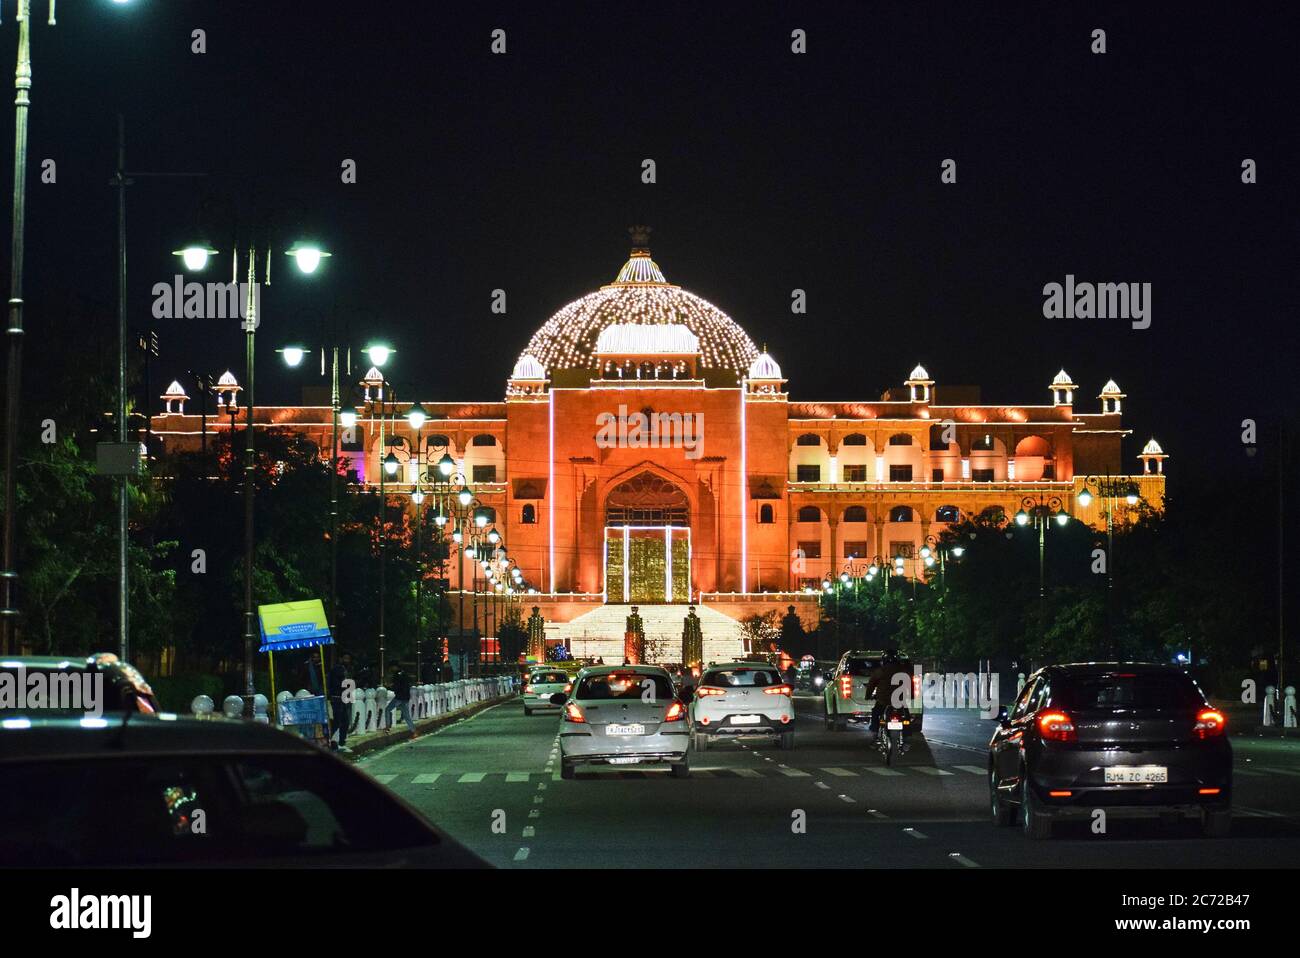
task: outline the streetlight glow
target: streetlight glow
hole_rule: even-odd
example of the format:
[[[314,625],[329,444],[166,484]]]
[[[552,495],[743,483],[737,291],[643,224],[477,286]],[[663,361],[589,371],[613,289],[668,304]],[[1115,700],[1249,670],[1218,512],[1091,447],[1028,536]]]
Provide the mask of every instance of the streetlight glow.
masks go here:
[[[1078,500],[1081,505],[1086,508],[1091,504],[1093,498],[1091,493],[1085,486],[1079,493],[1077,497]]]
[[[387,346],[379,344],[368,346],[366,352],[372,364],[377,367],[383,366],[390,357],[394,350]]]
[[[312,274],[317,270],[323,258],[330,256],[329,252],[323,250],[315,244],[297,242],[285,253],[294,258],[297,265],[301,272],[305,274]]]
[[[438,463],[438,468],[441,475],[445,478],[450,477],[453,473],[455,469],[455,462],[448,453],[444,453]]]
[[[1016,513],[1015,520],[1018,525],[1023,526],[1027,524],[1029,520],[1028,514],[1022,509]]]
[[[408,412],[407,416],[408,422],[412,429],[418,430],[422,428],[427,419],[427,413],[418,401],[417,401]]]
[[[358,409],[354,406],[350,406],[340,409],[340,423],[346,428],[351,428],[355,426],[358,418]]]
[[[305,355],[305,350],[300,347],[285,347],[281,351],[287,365],[291,367],[296,367],[300,365]]]
[[[472,493],[467,486],[462,486],[462,487],[458,494],[458,501],[462,507],[468,507],[473,498]]]
[[[400,462],[394,453],[390,451],[385,458],[383,464],[383,468],[387,475],[392,476],[396,475]]]
[[[210,257],[218,252],[205,243],[191,245],[172,252],[181,257],[186,269],[192,272],[201,271],[207,266]]]

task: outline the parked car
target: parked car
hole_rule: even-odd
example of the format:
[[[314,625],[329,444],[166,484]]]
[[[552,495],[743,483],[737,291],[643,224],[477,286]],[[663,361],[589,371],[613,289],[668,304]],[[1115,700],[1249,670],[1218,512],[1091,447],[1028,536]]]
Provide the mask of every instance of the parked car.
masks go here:
[[[523,708],[525,716],[539,710],[557,710],[562,707],[552,702],[552,697],[557,693],[567,693],[571,686],[570,676],[565,671],[558,669],[537,668],[529,676],[522,690]]]
[[[826,728],[838,731],[844,730],[849,722],[861,723],[870,721],[874,699],[866,696],[873,671],[879,666],[884,653],[880,651],[848,651],[840,658],[834,670],[823,684],[822,691]],[[913,674],[911,700],[908,706],[910,719],[909,732],[915,734],[922,733],[924,712],[919,678],[907,653],[899,652],[900,663],[894,668]]]
[[[579,675],[570,694],[557,693],[551,700],[562,708],[560,738],[561,778],[574,779],[578,767],[590,764],[628,765],[669,764],[673,777],[684,778],[689,775],[689,731],[685,703],[677,697],[670,675],[657,665],[591,666]]]
[[[690,726],[695,747],[698,751],[707,751],[712,740],[728,736],[761,734],[776,736],[782,749],[793,749],[795,717],[792,686],[784,681],[775,666],[751,662],[737,662],[710,666],[704,670],[689,704]]]
[[[197,720],[167,714],[148,716],[129,713],[95,718],[53,714],[7,715],[0,723],[0,865],[30,867],[236,866],[243,867],[396,866],[487,867],[485,862],[427,822],[410,806],[356,769],[301,738],[260,723],[221,719]]]
[[[131,712],[154,714],[162,710],[150,685],[138,670],[111,653],[97,653],[87,656],[25,656],[0,658],[0,673],[8,673],[9,681],[27,683],[34,674],[43,674],[46,689],[61,688],[61,701],[55,702],[52,696],[46,694],[44,704],[32,707],[30,697],[26,704],[27,709],[62,709],[67,711],[108,713]],[[25,711],[19,701],[10,702],[0,696],[0,712]]]
[[[1119,816],[1192,816],[1200,820],[1205,835],[1227,835],[1231,819],[1232,753],[1223,712],[1211,707],[1192,677],[1172,665],[1122,663],[1088,663],[1045,667],[1031,676],[1009,711],[1003,708],[989,746],[989,782],[992,817],[996,825],[1011,825],[1017,818],[1026,835],[1034,839],[1049,838],[1055,821],[1072,817],[1088,818],[1098,807]]]

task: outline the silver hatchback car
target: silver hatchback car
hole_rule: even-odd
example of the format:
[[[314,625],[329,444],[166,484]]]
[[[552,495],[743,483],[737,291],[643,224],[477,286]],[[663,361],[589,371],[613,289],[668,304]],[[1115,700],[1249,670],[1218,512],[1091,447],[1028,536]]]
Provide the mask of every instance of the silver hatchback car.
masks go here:
[[[569,695],[557,694],[551,700],[562,707],[560,738],[561,778],[572,779],[579,765],[594,764],[625,765],[669,764],[673,777],[682,778],[689,776],[689,730],[686,705],[678,698],[670,675],[661,667],[644,665],[590,667],[579,674]]]

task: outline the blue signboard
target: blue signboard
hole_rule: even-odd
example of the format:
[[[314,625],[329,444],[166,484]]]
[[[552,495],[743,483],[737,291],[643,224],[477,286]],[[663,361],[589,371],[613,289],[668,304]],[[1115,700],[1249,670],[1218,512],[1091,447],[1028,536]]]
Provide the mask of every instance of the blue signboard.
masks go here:
[[[279,716],[280,724],[286,726],[317,725],[327,725],[326,700],[324,696],[312,696],[312,697],[289,699],[279,704]]]

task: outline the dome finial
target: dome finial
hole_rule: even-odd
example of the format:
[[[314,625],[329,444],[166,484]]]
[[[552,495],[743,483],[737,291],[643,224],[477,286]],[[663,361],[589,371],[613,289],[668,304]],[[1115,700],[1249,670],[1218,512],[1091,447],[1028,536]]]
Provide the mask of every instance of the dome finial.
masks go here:
[[[652,232],[652,228],[645,225],[632,225],[627,231],[631,239],[633,252],[649,252],[650,235]]]

